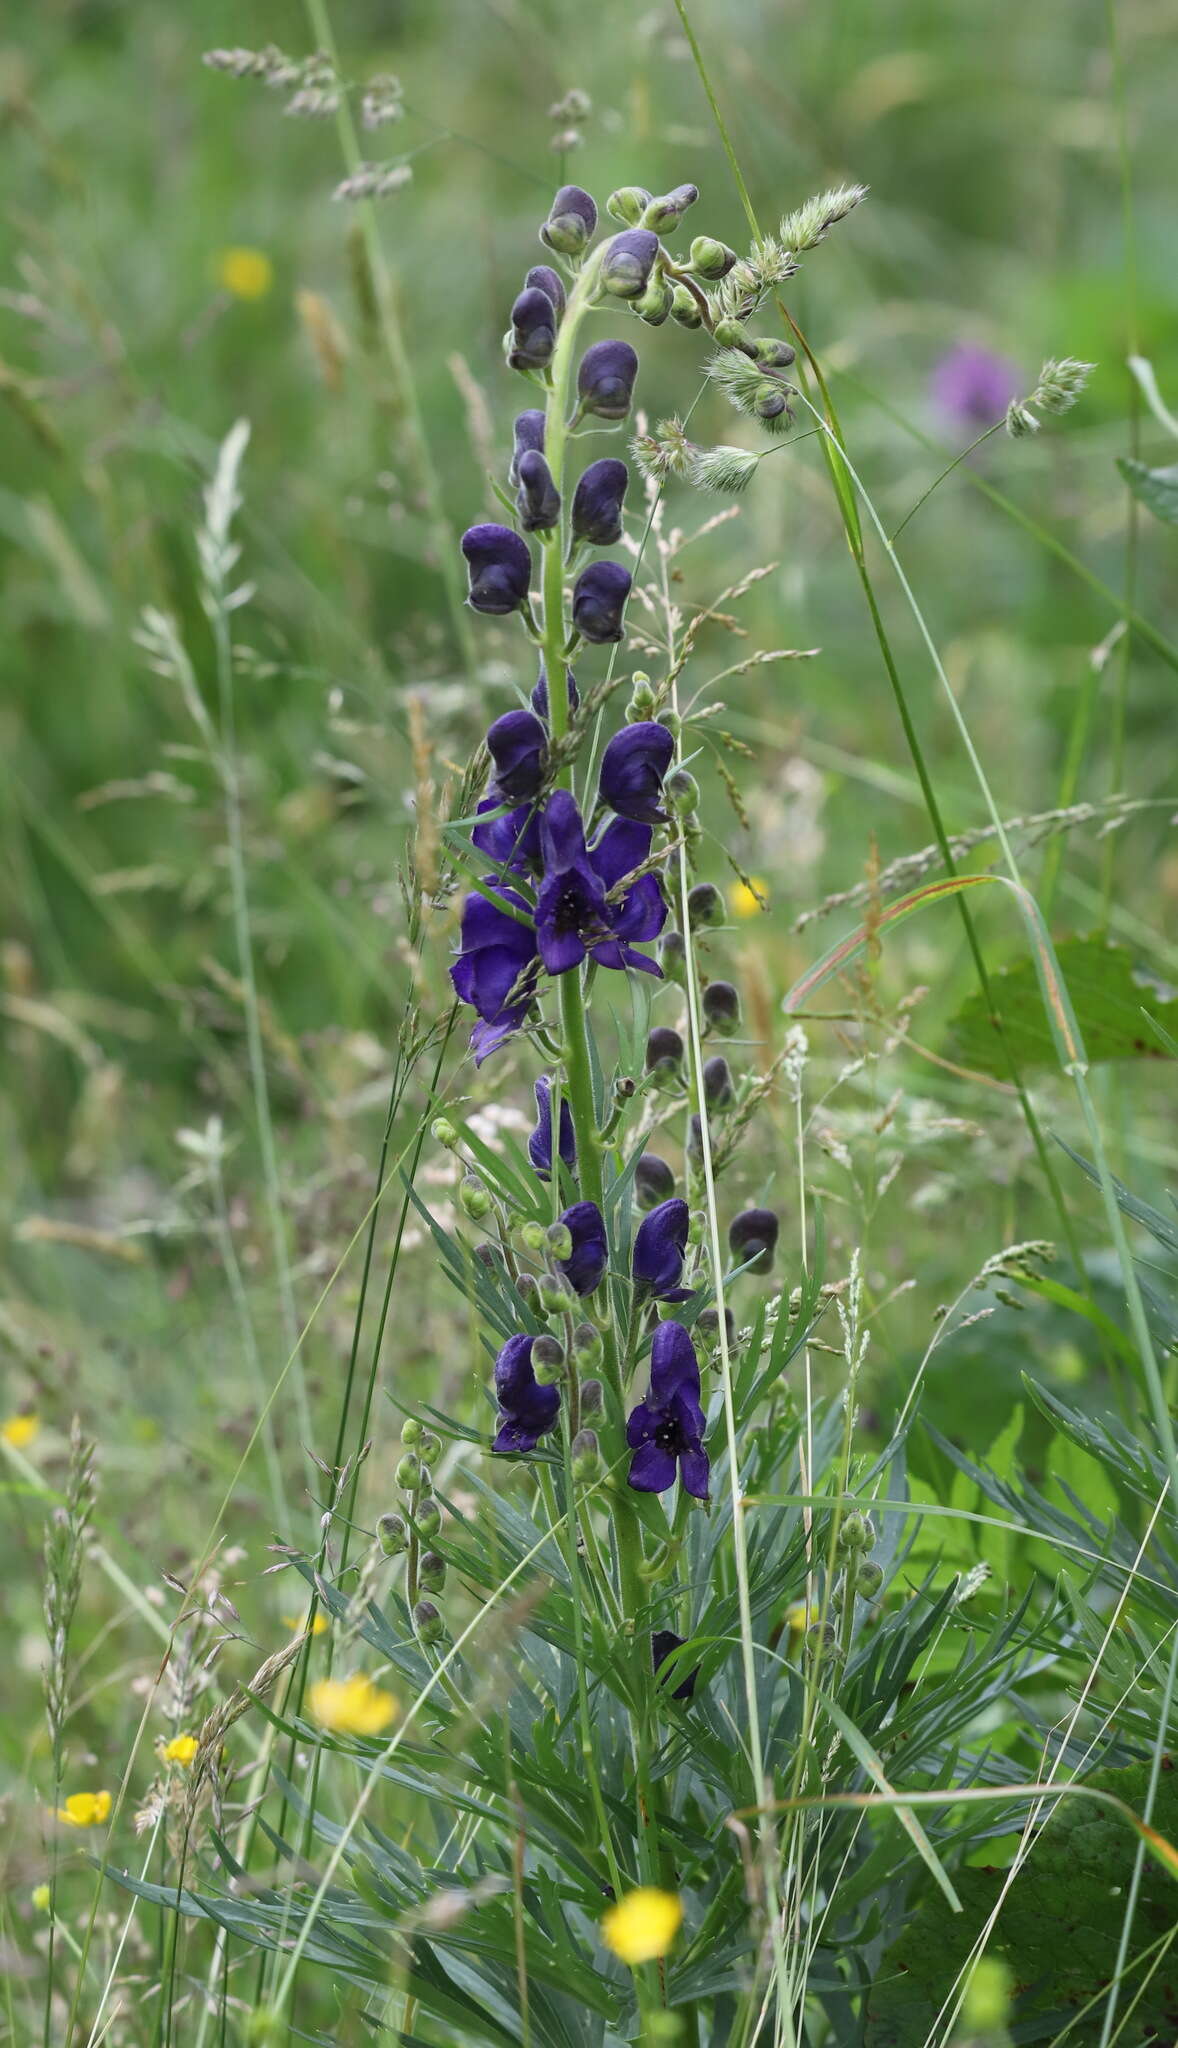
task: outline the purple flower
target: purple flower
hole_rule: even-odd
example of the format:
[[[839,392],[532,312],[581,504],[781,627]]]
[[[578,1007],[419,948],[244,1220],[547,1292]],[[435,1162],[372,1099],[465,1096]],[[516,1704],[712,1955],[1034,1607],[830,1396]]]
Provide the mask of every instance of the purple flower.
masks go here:
[[[551,1081],[548,1076],[541,1076],[535,1081],[534,1090],[537,1108],[537,1123],[528,1140],[528,1153],[533,1168],[541,1179],[550,1179],[552,1166],[552,1134]],[[560,1160],[572,1174],[576,1171],[577,1159],[575,1135],[570,1106],[567,1097],[563,1095],[560,1101],[558,1143]]]
[[[500,1425],[491,1448],[495,1453],[525,1453],[534,1450],[540,1437],[555,1425],[560,1409],[560,1392],[558,1387],[537,1384],[531,1362],[533,1337],[524,1333],[509,1337],[497,1356],[494,1373]]]
[[[533,712],[520,708],[507,711],[493,722],[486,735],[486,743],[495,767],[495,788],[506,799],[518,800],[536,797],[542,783],[546,759],[546,730]]]
[[[549,707],[546,668],[541,663],[538,679],[531,693],[531,703],[537,715],[547,722],[549,718]],[[568,696],[568,706],[570,713],[576,710],[580,700],[574,675],[571,669],[566,669],[566,684]]]
[[[549,531],[559,522],[562,498],[555,485],[545,456],[537,451],[527,450],[520,456],[517,466],[518,484],[516,502],[520,523],[525,532]]]
[[[636,1406],[627,1420],[627,1443],[634,1452],[628,1477],[630,1487],[647,1492],[665,1492],[679,1475],[686,1491],[702,1501],[708,1498],[709,1463],[701,1441],[706,1424],[700,1400],[699,1367],[690,1335],[679,1323],[662,1320],[655,1330],[652,1346],[649,1390],[646,1400]]]
[[[635,1283],[659,1298],[673,1301],[687,1299],[691,1291],[680,1285],[688,1237],[689,1211],[686,1201],[678,1197],[672,1197],[651,1210],[644,1218],[635,1235],[632,1258],[632,1275]]]
[[[634,946],[656,937],[665,923],[666,909],[656,876],[644,874],[619,900],[609,901],[608,892],[648,858],[651,840],[651,829],[618,819],[612,821],[591,849],[587,849],[582,821],[573,797],[559,789],[550,796],[541,817],[541,849],[544,877],[536,905],[536,936],[541,957],[548,972],[557,975],[578,967],[588,952],[597,964],[609,968],[633,967],[658,975],[658,966]]]
[[[483,523],[468,529],[462,537],[462,550],[468,564],[470,582],[469,601],[474,610],[492,615],[506,615],[522,606],[527,600],[531,576],[531,555],[526,543],[513,529],[494,523]]]
[[[541,240],[549,247],[562,254],[573,257],[580,255],[595,231],[597,222],[597,207],[590,194],[575,186],[564,186],[558,191],[551,205],[547,219],[540,229]]]
[[[615,235],[606,247],[601,260],[601,281],[604,289],[613,295],[625,299],[639,298],[645,290],[660,250],[659,237],[649,229],[629,228]]]
[[[774,1211],[764,1208],[752,1208],[737,1215],[731,1222],[728,1235],[730,1252],[734,1260],[754,1273],[764,1273],[770,1271],[779,1233],[779,1219]]]
[[[623,617],[632,582],[629,572],[613,561],[596,561],[582,570],[574,586],[572,608],[574,628],[591,644],[602,644],[620,641],[623,637]]]
[[[620,540],[622,533],[622,507],[629,480],[629,472],[625,463],[616,458],[603,458],[589,465],[579,480],[572,503],[571,526],[573,537],[595,546],[612,546]]]
[[[519,480],[519,462],[525,452],[531,450],[544,452],[546,421],[543,410],[529,409],[516,416],[513,429],[514,445],[512,460],[509,470],[509,483],[514,488]]]
[[[538,289],[546,293],[552,303],[558,320],[565,310],[566,296],[564,285],[558,273],[552,268],[546,265],[537,265],[528,270],[525,280],[525,289]]]
[[[968,431],[982,429],[993,424],[1003,416],[1011,399],[1017,396],[1022,386],[1020,372],[1011,361],[978,344],[960,343],[949,350],[934,367],[931,379],[932,394],[938,409],[949,423]]]
[[[556,339],[557,311],[553,300],[544,290],[532,287],[519,292],[511,308],[511,329],[506,341],[508,366],[514,369],[544,369],[551,361]]]
[[[628,415],[638,370],[638,357],[632,346],[624,341],[602,340],[591,345],[582,357],[578,371],[578,391],[581,411],[612,421],[620,421]]]
[[[458,998],[474,1007],[480,1019],[469,1041],[478,1065],[524,1022],[531,1005],[536,981],[536,935],[530,923],[520,921],[482,895],[472,892],[464,902],[461,921],[461,950],[449,973]],[[490,876],[487,881],[503,899],[527,914],[528,907],[522,898]]]
[[[555,1262],[577,1294],[583,1296],[594,1292],[604,1276],[608,1262],[608,1243],[604,1220],[598,1206],[590,1201],[582,1201],[566,1209],[559,1218],[560,1223],[567,1227],[572,1237],[573,1247],[569,1257]]]
[[[540,859],[539,812],[535,804],[525,803],[503,813],[500,799],[492,794],[478,804],[478,814],[502,813],[474,827],[471,836],[473,845],[489,859],[502,868],[523,872],[538,865]]]
[[[664,822],[666,815],[660,804],[663,781],[674,752],[674,738],[666,727],[654,721],[641,721],[623,727],[608,743],[602,758],[599,780],[599,798],[621,816],[651,824]]]
[[[653,1631],[651,1640],[653,1669],[656,1675],[670,1656],[684,1646],[685,1639],[670,1630]],[[674,1688],[670,1696],[676,1699],[689,1699],[693,1697],[699,1676],[699,1668],[687,1670],[686,1674]],[[676,1664],[674,1676],[678,1676],[684,1670],[681,1662]]]

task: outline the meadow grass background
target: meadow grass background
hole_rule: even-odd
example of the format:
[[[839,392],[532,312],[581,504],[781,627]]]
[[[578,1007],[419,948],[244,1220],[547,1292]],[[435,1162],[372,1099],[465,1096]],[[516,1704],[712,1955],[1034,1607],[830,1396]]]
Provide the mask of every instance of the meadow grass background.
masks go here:
[[[401,887],[424,744],[436,788],[455,780],[519,674],[515,642],[475,619],[476,672],[458,660],[437,552],[407,453],[406,399],[382,347],[332,121],[283,119],[279,98],[201,67],[215,44],[314,48],[314,29],[296,5],[16,3],[0,28],[0,760],[3,917],[0,1346],[4,1417],[36,1416],[19,1449],[50,1489],[60,1485],[72,1416],[98,1444],[100,1495],[79,1617],[66,1789],[119,1784],[176,1594],[217,1530],[222,1581],[238,1612],[214,1682],[246,1677],[298,1608],[266,1545],[316,1538],[292,1371],[274,1404],[275,1457],[250,1439],[297,1329],[313,1451],[331,1458],[398,1025],[410,989],[442,1016],[453,920],[435,914],[411,959]],[[1134,348],[1178,394],[1171,126],[1178,62],[1172,4],[802,6],[701,0],[693,15],[756,207],[768,221],[830,182],[862,180],[871,198],[805,267],[788,299],[829,374],[851,453],[891,529],[970,436],[937,413],[929,384],[939,358],[965,340],[1012,358],[1029,390],[1046,355],[1097,364],[1080,407],[1030,442],[997,437],[944,482],[905,531],[902,554],[1006,817],[1047,810],[1067,796],[1151,800],[1110,838],[1087,826],[1028,856],[1056,938],[1107,933],[1145,974],[1175,980],[1174,670],[1136,638],[1092,666],[1126,593],[1163,634],[1173,623],[1173,532],[1130,510],[1115,458],[1171,459],[1124,366]],[[672,8],[527,4],[343,5],[333,15],[345,74],[397,73],[406,113],[364,147],[412,154],[413,182],[378,206],[419,411],[449,527],[494,515],[486,466],[502,465],[518,394],[502,367],[499,335],[560,170],[548,107],[573,85],[593,101],[570,173],[602,198],[615,184],[698,182],[708,231],[745,245],[740,206]],[[740,922],[730,952],[759,1044],[781,1049],[780,996],[856,914],[794,930],[798,915],[933,839],[814,439],[772,455],[734,518],[687,554],[702,597],[758,562],[777,565],[741,607],[749,645],[818,650],[725,687],[749,831],[705,773],[706,871],[722,879],[725,847],[765,884],[770,913]],[[889,1426],[943,1303],[1004,1243],[1060,1236],[1011,1093],[954,1066],[954,1021],[974,982],[958,919],[942,907],[887,940],[869,978],[882,1017],[912,1000],[909,1038],[838,1086],[861,1026],[811,1026],[814,1073],[834,1091],[811,1128],[810,1191],[822,1197],[833,1264],[861,1245],[874,1332],[866,1403]],[[254,596],[237,618],[236,720],[249,918],[291,1292],[277,1268],[251,1078],[222,794],[181,695],[135,645],[144,606],[174,615],[209,703],[217,690],[192,541],[215,451],[236,418],[250,421],[239,535]],[[6,1650],[0,1719],[9,2039],[39,2038],[45,1807],[53,1789],[40,1698],[43,1495],[10,1459],[0,1531]],[[1099,1407],[1113,1398],[1091,1327],[1056,1304],[991,1302],[993,1317],[944,1346],[925,1389],[930,1419],[975,1455],[1011,1426],[1025,1372]],[[389,1501],[397,1444],[384,1388],[458,1407],[477,1423],[466,1318],[418,1243],[398,1274],[360,1502],[365,1527]],[[1094,1081],[1114,1171],[1161,1208],[1176,1159],[1171,1066],[1149,1056],[1098,1067]],[[881,568],[889,627],[950,831],[986,820],[914,624]],[[666,328],[646,349],[638,399],[655,417],[687,409],[699,390],[696,338]],[[789,1106],[775,1105],[741,1173],[744,1196],[775,1201],[796,1244]],[[1096,1191],[1059,1155],[1069,1208],[1102,1304],[1124,1319]],[[453,1059],[451,1088],[526,1108],[527,1064],[505,1055],[479,1083]],[[1044,1068],[1030,1076],[1046,1129],[1083,1146],[1065,1084]],[[1022,957],[1018,919],[999,902],[977,914],[992,969]],[[218,1186],[179,1139],[214,1117],[229,1144]],[[692,425],[708,441],[742,437],[718,395],[704,395]],[[85,1915],[92,1881],[78,1858],[62,1879],[62,1914]],[[1046,1422],[1025,1413],[1023,1456],[1050,1462]],[[111,2038],[149,2042],[154,2019],[128,2006]],[[425,1100],[415,1079],[393,1132],[406,1144]],[[949,1468],[927,1441],[918,1478],[946,1488]],[[734,657],[717,633],[698,680]],[[1086,584],[1045,533],[1108,587]],[[705,516],[686,493],[671,518]]]

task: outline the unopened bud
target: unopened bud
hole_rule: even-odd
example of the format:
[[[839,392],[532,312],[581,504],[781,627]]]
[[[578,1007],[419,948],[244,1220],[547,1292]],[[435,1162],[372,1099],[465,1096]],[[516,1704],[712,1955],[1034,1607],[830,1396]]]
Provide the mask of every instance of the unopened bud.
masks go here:
[[[740,997],[734,985],[726,981],[718,980],[709,983],[702,993],[702,1009],[706,1027],[723,1037],[733,1037],[740,1028],[742,1017]]]
[[[697,1113],[691,1117],[685,1148],[689,1163],[697,1167],[702,1165],[704,1144],[702,1118]]]
[[[595,1415],[602,1412],[604,1401],[603,1387],[601,1381],[593,1377],[584,1381],[580,1390],[580,1409],[583,1416]]]
[[[690,246],[689,258],[691,267],[698,276],[709,282],[718,281],[724,277],[737,261],[736,253],[721,242],[711,237],[701,235],[694,238]]]
[[[603,289],[617,298],[637,300],[645,293],[660,252],[657,236],[641,227],[625,229],[606,245],[601,260],[599,275]]]
[[[779,384],[766,382],[758,386],[754,399],[754,409],[758,417],[767,420],[780,417],[787,410],[787,395]]]
[[[573,1335],[573,1346],[578,1370],[582,1372],[593,1372],[600,1363],[603,1356],[603,1343],[601,1335],[595,1326],[587,1322],[576,1325]],[[582,1405],[584,1401],[584,1388],[582,1394]],[[586,1382],[587,1386],[597,1382]]]
[[[656,695],[648,676],[638,671],[632,679],[632,693],[626,708],[626,723],[639,723],[649,721],[656,706]]]
[[[492,1268],[502,1264],[502,1253],[500,1248],[490,1241],[485,1240],[473,1247],[473,1255],[484,1266]]]
[[[396,1483],[404,1491],[411,1494],[420,1491],[424,1483],[425,1476],[424,1469],[417,1457],[411,1454],[405,1454],[398,1462],[395,1472]]]
[[[419,1500],[414,1513],[414,1520],[419,1536],[430,1538],[440,1530],[442,1523],[442,1511],[436,1499],[431,1495]]]
[[[417,1455],[425,1468],[430,1471],[438,1462],[441,1456],[443,1447],[440,1438],[432,1432],[423,1432],[417,1443]]]
[[[388,1558],[402,1554],[408,1546],[408,1530],[405,1521],[398,1515],[391,1513],[384,1513],[377,1520],[377,1535],[381,1550]]]
[[[674,1088],[680,1082],[684,1050],[683,1040],[678,1031],[670,1027],[661,1026],[653,1029],[648,1035],[645,1051],[645,1070],[659,1089]]]
[[[547,1233],[546,1226],[537,1220],[529,1220],[520,1224],[516,1234],[522,1247],[533,1253],[540,1253],[545,1249],[547,1242]]]
[[[729,1249],[735,1263],[747,1267],[754,1273],[764,1273],[770,1270],[779,1232],[779,1221],[775,1212],[766,1208],[753,1208],[740,1213],[731,1222],[728,1235]]]
[[[681,737],[682,727],[682,718],[673,710],[668,708],[659,712],[656,723],[671,733],[673,739],[677,741]]]
[[[581,255],[596,228],[597,212],[595,203],[588,193],[574,185],[560,188],[553,201],[547,219],[540,229],[541,240],[550,248],[575,259]]]
[[[643,216],[642,225],[660,236],[670,235],[677,229],[689,208],[699,199],[698,186],[685,184],[674,188],[671,192],[652,199]]]
[[[412,1448],[419,1444],[424,1434],[424,1426],[416,1417],[407,1417],[402,1424],[401,1433],[401,1442],[406,1449]]]
[[[434,1551],[427,1551],[420,1558],[418,1568],[419,1583],[426,1592],[440,1592],[444,1589],[446,1578],[446,1564],[440,1554]]]
[[[681,283],[674,287],[671,303],[671,317],[684,328],[694,330],[702,326],[703,315],[700,307],[692,291],[685,285]]]
[[[630,186],[616,189],[606,201],[606,212],[614,219],[626,226],[638,226],[647,208],[651,203],[653,195],[643,187]]]
[[[828,1656],[835,1652],[838,1646],[836,1630],[830,1623],[822,1624],[817,1623],[808,1628],[806,1635],[807,1644],[813,1653],[821,1651],[824,1656]]]
[[[572,1233],[566,1224],[556,1222],[549,1226],[545,1235],[546,1248],[552,1257],[560,1262],[571,1258],[573,1247]]]
[[[634,1178],[634,1189],[639,1206],[645,1211],[649,1211],[674,1195],[676,1182],[674,1173],[670,1165],[658,1155],[651,1153],[643,1153],[636,1163]]]
[[[693,930],[704,928],[716,928],[724,922],[725,912],[722,898],[718,889],[711,882],[701,882],[690,890],[687,903],[689,924]]]
[[[483,1221],[493,1211],[493,1199],[484,1184],[474,1175],[467,1175],[461,1183],[459,1190],[459,1199],[461,1207],[468,1218],[473,1221]]]
[[[885,1574],[881,1566],[869,1560],[865,1560],[859,1564],[855,1579],[855,1587],[858,1594],[865,1599],[874,1599],[882,1588]]]
[[[686,769],[680,768],[673,771],[665,780],[664,788],[668,801],[679,814],[688,815],[697,809],[700,795],[699,786],[694,776]]]
[[[438,1609],[431,1601],[421,1600],[414,1606],[412,1619],[415,1631],[420,1641],[429,1644],[434,1644],[441,1640],[445,1633],[444,1623]]]
[[[577,1432],[571,1444],[571,1462],[574,1476],[581,1481],[588,1481],[598,1476],[602,1469],[602,1464],[597,1435],[592,1429],[584,1428]]]
[[[540,1312],[540,1298],[538,1281],[534,1275],[526,1273],[520,1275],[516,1283],[517,1292],[525,1305],[535,1313]]]
[[[709,1110],[718,1111],[731,1107],[735,1092],[731,1071],[727,1061],[722,1055],[716,1055],[705,1063],[703,1070],[703,1090],[704,1100]]]
[[[867,1550],[870,1546],[867,1521],[863,1514],[857,1510],[852,1510],[845,1515],[839,1530],[838,1543],[840,1549],[847,1551]]]
[[[704,1344],[711,1350],[718,1348],[720,1323],[719,1312],[714,1308],[709,1308],[702,1311],[696,1319],[695,1328]],[[730,1348],[736,1336],[735,1321],[731,1311],[726,1307],[724,1313],[726,1338]]]
[[[791,345],[782,340],[770,339],[758,339],[751,344],[755,360],[766,367],[779,368],[787,368],[796,361],[796,352]]]
[[[459,1135],[454,1125],[445,1117],[438,1117],[430,1124],[431,1134],[437,1143],[448,1149],[453,1149],[459,1144]]]
[[[723,318],[715,323],[713,329],[713,338],[718,346],[726,348],[736,348],[751,354],[752,345],[743,322],[729,318]]]
[[[544,1334],[535,1338],[532,1345],[531,1362],[535,1378],[539,1385],[552,1385],[557,1383],[563,1375],[565,1364],[565,1348],[554,1336]]]
[[[547,1271],[539,1277],[539,1297],[541,1305],[546,1313],[555,1315],[569,1312],[577,1306],[578,1298],[570,1282],[563,1274]]]
[[[659,958],[664,977],[681,987],[685,987],[687,979],[687,961],[685,939],[680,931],[672,929],[663,936],[659,949]]]
[[[634,311],[648,324],[654,326],[664,324],[671,313],[674,299],[674,291],[668,280],[660,274],[654,273],[641,297],[632,302]]]

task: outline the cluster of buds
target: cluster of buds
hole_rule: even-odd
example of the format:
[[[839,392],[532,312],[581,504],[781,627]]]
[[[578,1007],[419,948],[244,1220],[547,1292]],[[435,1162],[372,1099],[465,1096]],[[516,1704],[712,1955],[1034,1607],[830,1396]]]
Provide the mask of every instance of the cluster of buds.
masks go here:
[[[443,1593],[447,1570],[444,1558],[430,1546],[442,1527],[442,1510],[433,1490],[432,1474],[443,1452],[440,1438],[413,1417],[406,1419],[401,1432],[402,1453],[396,1466],[395,1481],[403,1500],[402,1511],[382,1513],[377,1522],[377,1537],[380,1549],[387,1558],[405,1558],[406,1596],[416,1637],[423,1645],[435,1646],[445,1636],[445,1626],[435,1600],[423,1596]]]

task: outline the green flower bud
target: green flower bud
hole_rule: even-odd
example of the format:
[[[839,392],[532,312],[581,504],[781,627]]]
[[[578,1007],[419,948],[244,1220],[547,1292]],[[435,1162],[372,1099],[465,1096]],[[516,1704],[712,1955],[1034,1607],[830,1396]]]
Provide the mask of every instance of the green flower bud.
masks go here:
[[[858,1594],[865,1599],[874,1599],[883,1587],[885,1573],[881,1566],[869,1560],[864,1560],[859,1564],[855,1579],[855,1587]]]
[[[384,1513],[377,1520],[377,1535],[381,1550],[385,1556],[392,1557],[402,1554],[408,1546],[408,1530],[405,1521],[398,1515],[391,1513]]]
[[[417,1457],[411,1454],[406,1454],[398,1462],[395,1473],[396,1484],[404,1491],[411,1494],[420,1491],[424,1483],[424,1469]]]
[[[845,1516],[839,1529],[838,1546],[841,1550],[850,1551],[867,1550],[870,1546],[867,1521],[863,1514],[857,1510],[852,1509]]]
[[[493,1200],[488,1190],[478,1177],[472,1174],[466,1176],[460,1185],[459,1192],[460,1205],[468,1218],[473,1221],[483,1221],[493,1211]]]
[[[459,1135],[453,1124],[445,1117],[437,1117],[431,1124],[430,1128],[432,1136],[437,1143],[448,1149],[455,1149],[459,1142]]]
[[[527,1307],[537,1314],[540,1312],[540,1298],[538,1281],[534,1275],[525,1273],[520,1275],[516,1284],[518,1294]]]
[[[670,311],[672,318],[685,329],[696,330],[702,326],[703,316],[699,305],[693,293],[686,285],[679,283],[673,288]]]
[[[538,1254],[544,1251],[547,1243],[547,1227],[534,1219],[521,1224],[517,1233],[521,1245],[529,1251]]]
[[[418,1568],[419,1583],[426,1592],[440,1592],[444,1590],[446,1579],[446,1565],[444,1559],[436,1551],[427,1551],[420,1558]]]
[[[609,295],[628,300],[637,300],[646,292],[660,254],[657,237],[640,227],[624,229],[606,245],[601,258],[599,274],[602,287]]]
[[[715,323],[713,329],[713,339],[718,347],[739,349],[751,355],[752,345],[743,322],[729,318],[723,318]]]
[[[689,208],[699,199],[698,187],[688,184],[676,187],[672,192],[650,200],[642,218],[642,226],[661,236],[670,235],[677,229]]]
[[[577,186],[565,186],[558,191],[551,205],[548,217],[540,228],[540,237],[547,247],[572,258],[580,257],[597,226],[597,209],[590,195]]]
[[[719,1312],[714,1308],[702,1310],[697,1319],[694,1327],[705,1347],[714,1352],[719,1346]],[[724,1311],[726,1335],[729,1347],[734,1344],[736,1335],[735,1319],[727,1306]]]
[[[723,924],[725,917],[724,905],[719,891],[711,882],[701,882],[691,889],[688,896],[688,919],[692,930],[718,927]]]
[[[576,1326],[573,1335],[573,1347],[578,1370],[582,1372],[593,1372],[601,1362],[603,1355],[603,1340],[597,1328],[592,1323],[582,1322]],[[584,1403],[584,1390],[582,1390],[582,1406]]]
[[[658,714],[656,722],[670,732],[672,736],[676,741],[680,738],[682,731],[682,720],[678,713],[668,707]]]
[[[807,1629],[806,1636],[807,1643],[812,1652],[816,1655],[820,1650],[826,1658],[838,1651],[838,1640],[835,1628],[829,1623],[823,1624],[815,1623]]]
[[[583,1482],[596,1478],[603,1468],[597,1435],[592,1429],[582,1428],[574,1437],[571,1447],[571,1462],[574,1476]]]
[[[775,383],[766,382],[759,386],[755,395],[754,409],[758,417],[768,420],[780,417],[787,409],[787,396],[781,386]]]
[[[614,219],[626,226],[634,227],[639,225],[647,208],[651,203],[653,195],[643,187],[630,186],[616,189],[606,201],[606,212]]]
[[[584,1381],[580,1390],[580,1407],[582,1416],[596,1415],[602,1412],[604,1401],[603,1387],[601,1381],[593,1377]]]
[[[698,276],[709,282],[715,282],[723,278],[736,262],[736,253],[721,242],[711,237],[702,235],[694,238],[690,246],[689,259],[691,267]]]
[[[687,769],[680,768],[673,771],[665,780],[664,789],[667,799],[679,814],[685,816],[697,810],[700,795],[699,786],[694,776]]]
[[[572,1233],[567,1225],[559,1222],[555,1222],[548,1227],[545,1236],[545,1241],[548,1251],[553,1258],[559,1261],[567,1260],[572,1256],[573,1244]]]
[[[282,2048],[282,2043],[289,2037],[287,2023],[282,2013],[271,2007],[258,2007],[249,2016],[246,2026],[246,2039],[250,2048]]]
[[[687,975],[687,962],[685,941],[682,932],[672,929],[663,936],[659,949],[659,960],[665,977],[680,987],[686,987]]]
[[[702,1008],[706,1027],[723,1037],[733,1037],[740,1028],[742,1019],[741,1003],[738,992],[731,983],[717,980],[709,983],[702,994]]]
[[[415,1509],[414,1520],[418,1534],[423,1537],[428,1538],[437,1534],[442,1525],[442,1511],[436,1499],[431,1495],[420,1500]]]
[[[568,1279],[563,1274],[547,1271],[539,1277],[539,1297],[542,1308],[548,1314],[557,1315],[572,1311],[577,1306],[578,1298]]]
[[[764,366],[774,368],[787,368],[796,361],[796,350],[784,340],[766,339],[756,339],[752,344],[752,349],[755,360]]]
[[[537,1383],[541,1385],[554,1385],[563,1377],[565,1365],[565,1351],[563,1345],[552,1335],[539,1335],[533,1342],[531,1356],[532,1367]]]
[[[648,324],[657,326],[665,323],[671,313],[674,299],[674,289],[668,280],[659,273],[655,273],[641,296],[633,302],[634,311]]]
[[[406,1449],[412,1448],[419,1444],[424,1433],[424,1426],[416,1417],[407,1417],[402,1424],[401,1433],[401,1442]]]
[[[656,696],[648,676],[641,672],[636,672],[632,680],[632,694],[626,709],[626,721],[632,723],[649,721],[657,703]]]
[[[443,1447],[440,1438],[432,1432],[422,1432],[417,1445],[417,1454],[422,1464],[427,1470],[431,1470],[438,1462],[441,1456]]]
[[[414,1607],[412,1617],[415,1631],[420,1641],[427,1644],[436,1644],[444,1637],[445,1627],[438,1609],[431,1601],[421,1600]]]

